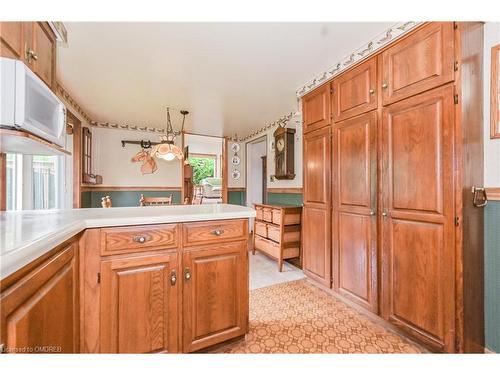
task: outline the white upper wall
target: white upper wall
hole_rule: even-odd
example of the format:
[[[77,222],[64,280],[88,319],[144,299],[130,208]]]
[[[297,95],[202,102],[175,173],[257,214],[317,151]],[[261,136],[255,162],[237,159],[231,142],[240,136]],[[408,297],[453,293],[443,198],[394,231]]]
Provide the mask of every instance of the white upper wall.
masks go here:
[[[103,179],[103,185],[108,186],[133,186],[150,187],[155,186],[180,188],[182,179],[181,170],[182,165],[180,160],[168,161],[156,159],[158,168],[155,173],[143,175],[140,170],[141,162],[135,163],[131,162],[131,158],[140,151],[140,145],[127,145],[123,148],[120,140],[144,140],[159,141],[159,135],[152,133],[91,127],[93,146],[93,173],[102,175]],[[180,139],[178,136],[175,143],[180,147]]]
[[[491,69],[491,47],[500,43],[500,23],[496,22],[487,22],[484,27],[484,185],[487,187],[500,187],[500,139],[490,139],[490,97]]]

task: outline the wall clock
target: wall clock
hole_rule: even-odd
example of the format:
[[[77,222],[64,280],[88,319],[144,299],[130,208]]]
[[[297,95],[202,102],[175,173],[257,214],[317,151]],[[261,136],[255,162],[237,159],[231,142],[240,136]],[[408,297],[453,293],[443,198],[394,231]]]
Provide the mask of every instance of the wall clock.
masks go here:
[[[278,127],[274,133],[275,149],[275,178],[279,180],[290,180],[295,178],[294,167],[294,139],[295,129],[286,128],[282,127]]]
[[[240,163],[240,157],[236,155],[234,155],[231,160],[233,166],[234,165],[239,165]]]
[[[240,174],[241,175],[239,170],[233,170],[232,175],[233,179],[237,180],[240,178]]]
[[[239,152],[240,150],[240,144],[238,143],[233,143],[231,146],[231,150],[235,153]]]

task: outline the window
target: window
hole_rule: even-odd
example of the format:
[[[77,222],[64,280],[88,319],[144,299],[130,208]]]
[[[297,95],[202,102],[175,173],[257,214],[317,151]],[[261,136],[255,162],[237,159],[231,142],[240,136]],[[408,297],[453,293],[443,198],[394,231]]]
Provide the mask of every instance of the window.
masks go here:
[[[193,185],[200,185],[203,179],[209,177],[216,177],[216,155],[209,155],[199,156],[191,154],[188,160],[193,169]]]
[[[7,210],[38,209],[44,209],[63,208],[64,204],[64,158],[59,156],[29,155],[7,154],[6,198],[7,202]]]

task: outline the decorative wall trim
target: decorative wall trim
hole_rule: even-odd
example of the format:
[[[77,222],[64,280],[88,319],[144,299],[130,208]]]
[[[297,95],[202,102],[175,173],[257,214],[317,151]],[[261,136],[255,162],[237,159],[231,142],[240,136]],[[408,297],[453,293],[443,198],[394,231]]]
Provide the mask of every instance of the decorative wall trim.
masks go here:
[[[89,185],[81,184],[81,191],[140,191],[181,191],[181,186],[111,186],[93,185]]]
[[[59,21],[50,21],[48,23],[50,27],[54,33],[58,42],[67,43],[67,31],[63,23]]]
[[[238,141],[243,142],[255,137],[265,132],[270,129],[279,125],[282,126],[286,126],[286,123],[292,119],[296,112],[293,111],[283,116],[277,120],[262,127],[245,136],[238,139]],[[231,140],[235,141],[237,140],[233,139]]]
[[[424,22],[418,22],[410,21],[408,22],[402,22],[394,24],[391,28],[378,35],[331,67],[304,84],[301,88],[297,89],[296,94],[299,98],[343,72],[359,62],[367,58],[388,44],[398,39],[419,25]]]
[[[303,188],[267,188],[267,192],[270,193],[290,194],[302,194],[303,192]]]
[[[58,81],[56,84],[56,88],[58,96],[59,96],[73,107],[73,108],[86,122],[90,124],[92,121],[89,115],[88,114],[76,101],[66,90]]]
[[[500,187],[488,187],[490,188],[486,188],[486,191],[488,200],[496,201],[500,201]]]

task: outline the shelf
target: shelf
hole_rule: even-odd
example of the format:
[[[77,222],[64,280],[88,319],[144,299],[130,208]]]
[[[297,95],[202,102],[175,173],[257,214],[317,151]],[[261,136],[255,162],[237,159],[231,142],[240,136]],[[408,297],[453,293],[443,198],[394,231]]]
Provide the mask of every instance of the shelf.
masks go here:
[[[71,153],[57,145],[51,143],[39,137],[27,132],[18,130],[8,129],[0,129],[0,153],[16,153],[32,155],[62,155],[69,156]]]

